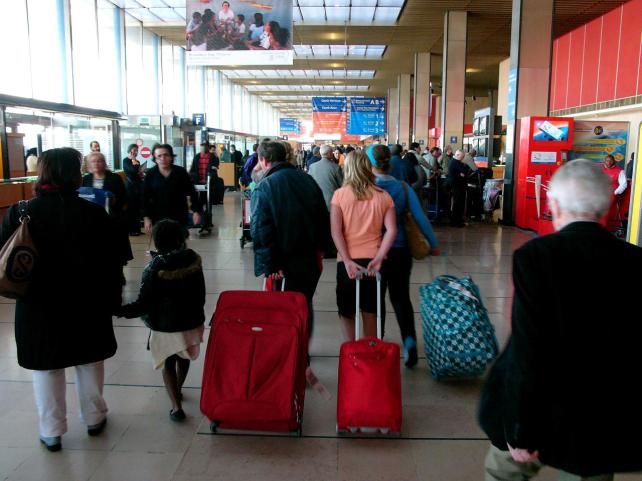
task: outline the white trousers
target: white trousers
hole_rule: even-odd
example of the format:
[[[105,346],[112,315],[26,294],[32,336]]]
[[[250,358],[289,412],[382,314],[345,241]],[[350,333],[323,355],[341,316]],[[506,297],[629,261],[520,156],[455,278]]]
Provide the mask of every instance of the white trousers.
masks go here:
[[[39,418],[39,427],[40,435],[44,437],[51,437],[60,436],[67,431],[66,408],[66,381],[64,369],[43,371],[32,371],[33,377],[34,392]],[[104,375],[104,362],[100,361],[95,363],[75,366],[76,374],[76,388],[80,409],[81,420],[88,426],[99,424],[106,418],[107,406],[103,397]]]

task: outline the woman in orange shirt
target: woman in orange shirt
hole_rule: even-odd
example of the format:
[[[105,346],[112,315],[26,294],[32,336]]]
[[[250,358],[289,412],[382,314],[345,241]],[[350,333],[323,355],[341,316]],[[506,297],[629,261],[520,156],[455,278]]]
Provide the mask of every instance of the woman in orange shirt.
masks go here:
[[[335,191],[331,204],[331,225],[332,237],[338,250],[337,281],[336,295],[339,314],[342,321],[344,335],[347,340],[355,340],[354,320],[355,316],[356,276],[360,268],[366,268],[371,276],[361,281],[361,309],[365,336],[376,336],[376,321],[377,299],[374,273],[379,271],[384,260],[395,239],[397,230],[394,202],[388,193],[375,185],[375,178],[372,172],[370,162],[365,153],[353,151],[346,158],[344,169],[344,182],[343,187]]]

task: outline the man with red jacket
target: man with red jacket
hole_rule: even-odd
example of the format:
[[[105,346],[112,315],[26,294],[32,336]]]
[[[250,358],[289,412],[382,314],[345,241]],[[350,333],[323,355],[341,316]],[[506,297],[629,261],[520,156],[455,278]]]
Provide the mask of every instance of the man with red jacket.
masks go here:
[[[603,170],[611,180],[613,194],[608,214],[607,225],[607,229],[612,232],[620,228],[625,215],[623,211],[625,201],[624,196],[628,185],[625,173],[623,169],[616,165],[615,159],[613,155],[607,155],[604,161]],[[625,209],[628,211],[628,204]]]
[[[208,142],[201,143],[201,152],[194,157],[190,170],[190,175],[195,185],[203,185],[207,184],[209,175],[209,192],[210,190],[209,202],[207,199],[207,192],[203,191],[199,191],[201,205],[205,206],[205,215],[202,216],[202,223],[199,231],[199,235],[209,235],[213,226],[212,219],[212,204],[214,201],[214,194],[216,190],[216,183],[218,176],[219,159],[215,154],[210,152],[210,146]]]

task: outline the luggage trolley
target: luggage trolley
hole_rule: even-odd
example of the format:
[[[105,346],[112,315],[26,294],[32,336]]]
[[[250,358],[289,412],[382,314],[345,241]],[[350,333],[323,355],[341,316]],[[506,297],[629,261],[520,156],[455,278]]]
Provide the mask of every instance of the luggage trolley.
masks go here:
[[[212,217],[212,213],[210,199],[210,192],[211,174],[208,174],[206,180],[206,184],[195,184],[195,188],[197,192],[205,192],[206,194],[205,212],[199,212],[202,216],[202,226],[198,234],[204,236],[209,236],[211,233],[212,226],[208,225],[208,219],[211,224]]]
[[[240,240],[240,246],[242,250],[247,242],[252,242],[251,231],[250,233],[251,215],[251,190],[247,189],[242,191],[243,194],[242,199],[242,219],[240,225],[242,229],[242,234]]]

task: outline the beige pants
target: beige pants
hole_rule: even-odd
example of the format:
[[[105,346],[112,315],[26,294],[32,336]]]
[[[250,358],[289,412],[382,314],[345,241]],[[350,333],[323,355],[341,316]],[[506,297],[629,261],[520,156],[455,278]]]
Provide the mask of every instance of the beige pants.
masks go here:
[[[485,481],[527,481],[535,477],[543,466],[541,462],[523,463],[519,463],[513,460],[509,452],[500,450],[492,445],[486,457],[485,466]],[[614,481],[614,474],[607,474],[587,477],[583,477],[562,471],[559,471],[559,481]]]

